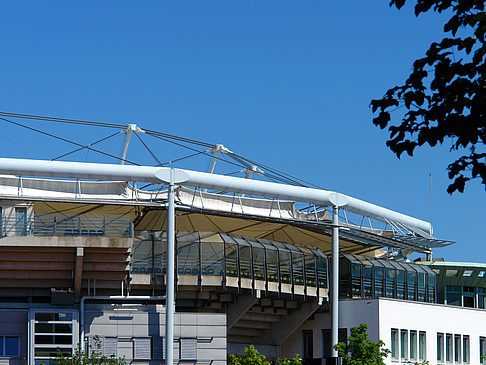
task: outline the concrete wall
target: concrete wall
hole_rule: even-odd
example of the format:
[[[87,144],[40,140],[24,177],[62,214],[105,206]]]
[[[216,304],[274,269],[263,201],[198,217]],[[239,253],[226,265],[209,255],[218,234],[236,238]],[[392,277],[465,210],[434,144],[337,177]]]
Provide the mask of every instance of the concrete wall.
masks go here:
[[[369,325],[368,333],[371,340],[376,341],[381,338],[387,348],[391,348],[391,329],[425,331],[426,339],[427,359],[430,365],[437,365],[437,333],[457,335],[468,335],[470,339],[470,365],[480,364],[479,353],[479,337],[486,337],[486,310],[448,306],[437,304],[423,303],[381,298],[379,299],[346,300],[340,301],[340,309],[339,324],[340,328],[347,328],[349,333],[349,329],[358,326],[361,322]],[[317,313],[307,321],[281,346],[281,357],[291,357],[295,353],[302,354],[303,346],[302,339],[304,330],[313,330],[313,338],[314,358],[322,358],[322,329],[330,329],[330,313]],[[409,359],[393,360],[389,356],[386,360],[386,364],[404,364]],[[460,362],[454,364],[462,364],[462,358]]]
[[[165,310],[163,306],[159,305],[131,307],[122,307],[115,311],[112,306],[103,305],[87,304],[85,314],[85,337],[97,336],[104,337],[119,337],[118,356],[125,355],[127,359],[131,359],[132,350],[128,343],[134,339],[150,337],[154,338],[165,337]],[[174,339],[185,338],[197,338],[197,364],[208,364],[212,361],[212,365],[226,364],[226,315],[211,313],[175,313]],[[175,342],[174,358],[179,359],[179,341]],[[133,364],[160,364],[160,361],[137,361]],[[192,363],[185,360],[185,364]]]

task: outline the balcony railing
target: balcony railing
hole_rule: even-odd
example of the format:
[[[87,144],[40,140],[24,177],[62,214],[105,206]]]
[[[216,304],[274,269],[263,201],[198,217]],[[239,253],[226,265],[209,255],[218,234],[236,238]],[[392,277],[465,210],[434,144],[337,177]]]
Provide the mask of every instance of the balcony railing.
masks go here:
[[[9,236],[50,236],[73,237],[83,236],[86,237],[115,237],[120,238],[132,236],[132,223],[130,217],[124,216],[95,215],[87,214],[69,216],[57,214],[36,214],[31,217],[24,217],[20,218],[0,216],[0,237]]]

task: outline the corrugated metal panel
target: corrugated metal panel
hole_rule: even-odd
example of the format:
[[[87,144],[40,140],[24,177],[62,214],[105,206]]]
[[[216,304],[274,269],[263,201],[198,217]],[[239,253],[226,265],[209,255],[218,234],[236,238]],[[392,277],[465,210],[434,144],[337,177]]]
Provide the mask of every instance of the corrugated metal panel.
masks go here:
[[[155,359],[165,359],[164,355],[165,355],[163,351],[164,342],[164,338],[163,337],[155,336],[156,337],[152,337],[152,358]]]
[[[197,338],[181,338],[180,341],[180,359],[183,360],[196,360],[197,356]]]
[[[134,338],[134,359],[149,360],[151,359],[151,339],[149,338]]]
[[[117,356],[117,345],[118,339],[115,337],[104,337],[103,344],[103,355],[109,357],[112,355]]]

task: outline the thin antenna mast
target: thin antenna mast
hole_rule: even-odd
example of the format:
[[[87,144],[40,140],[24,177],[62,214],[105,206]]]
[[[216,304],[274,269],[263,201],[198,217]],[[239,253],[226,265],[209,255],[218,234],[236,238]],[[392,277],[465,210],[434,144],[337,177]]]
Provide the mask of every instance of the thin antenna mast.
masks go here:
[[[429,173],[429,191],[430,209],[430,222],[432,226],[432,173]]]

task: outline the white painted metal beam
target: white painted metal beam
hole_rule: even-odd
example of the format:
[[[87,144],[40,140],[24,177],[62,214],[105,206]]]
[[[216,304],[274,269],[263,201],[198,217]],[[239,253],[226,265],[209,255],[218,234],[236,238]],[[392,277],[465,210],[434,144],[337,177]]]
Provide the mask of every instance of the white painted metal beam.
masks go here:
[[[428,222],[339,193],[330,191],[241,178],[188,170],[174,169],[174,184],[179,185],[246,194],[270,198],[283,199],[326,206],[332,206],[385,222],[396,222],[416,228],[432,234],[432,225]],[[0,158],[0,173],[22,176],[31,176],[82,179],[134,181],[157,183],[170,183],[170,168],[163,167],[135,166],[72,162],[35,160]]]

